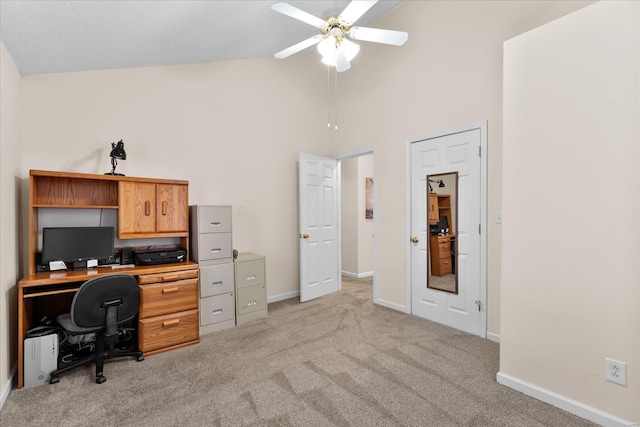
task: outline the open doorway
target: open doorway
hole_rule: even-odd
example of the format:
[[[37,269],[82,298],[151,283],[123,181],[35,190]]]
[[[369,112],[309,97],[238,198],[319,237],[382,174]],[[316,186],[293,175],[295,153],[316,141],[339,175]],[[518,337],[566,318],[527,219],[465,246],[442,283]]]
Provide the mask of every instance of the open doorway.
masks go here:
[[[356,283],[360,285],[372,287],[373,301],[376,299],[374,274],[375,268],[375,192],[374,155],[372,150],[340,158],[340,241],[340,268],[343,283]]]

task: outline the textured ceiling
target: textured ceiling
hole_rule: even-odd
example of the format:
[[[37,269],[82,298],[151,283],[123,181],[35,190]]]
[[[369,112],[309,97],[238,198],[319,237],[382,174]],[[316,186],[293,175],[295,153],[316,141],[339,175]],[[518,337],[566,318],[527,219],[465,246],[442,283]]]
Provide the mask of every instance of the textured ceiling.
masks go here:
[[[26,0],[18,1],[0,0],[0,36],[22,75],[177,64],[270,57],[276,52],[318,33],[316,28],[271,10],[271,5],[279,1],[256,0],[250,1],[206,1],[132,0],[126,1],[110,0],[72,1],[52,0],[48,1]],[[349,1],[322,0],[298,1],[285,1],[316,16],[323,17],[337,14],[348,5]],[[403,1],[380,0],[356,23],[360,26],[369,26]]]

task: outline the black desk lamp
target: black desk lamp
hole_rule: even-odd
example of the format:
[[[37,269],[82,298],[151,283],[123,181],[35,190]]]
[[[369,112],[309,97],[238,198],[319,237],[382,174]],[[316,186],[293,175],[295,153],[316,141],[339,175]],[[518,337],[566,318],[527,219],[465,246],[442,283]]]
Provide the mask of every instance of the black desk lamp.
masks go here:
[[[117,159],[126,160],[126,153],[124,149],[124,144],[121,139],[117,144],[112,142],[112,150],[110,153],[112,168],[110,172],[105,173],[105,175],[117,175],[124,176],[124,174],[114,172],[117,165]]]

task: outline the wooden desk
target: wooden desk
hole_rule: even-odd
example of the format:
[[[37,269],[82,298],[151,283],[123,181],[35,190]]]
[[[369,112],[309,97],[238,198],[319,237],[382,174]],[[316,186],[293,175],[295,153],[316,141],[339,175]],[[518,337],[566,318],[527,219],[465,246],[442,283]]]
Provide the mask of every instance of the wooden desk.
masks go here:
[[[83,282],[96,277],[111,274],[129,274],[138,278],[141,294],[141,299],[138,326],[138,346],[146,356],[198,343],[199,339],[198,286],[198,264],[190,261],[181,263],[146,266],[138,266],[126,269],[114,269],[107,267],[75,271],[61,271],[31,274],[18,282],[18,388],[24,387],[24,341],[27,331],[38,324],[45,315],[52,320],[58,315],[69,311],[73,296]]]
[[[431,274],[435,276],[444,276],[452,273],[452,264],[453,260],[452,251],[452,245],[455,245],[455,234],[449,234],[445,235],[433,235],[429,236],[431,268]]]

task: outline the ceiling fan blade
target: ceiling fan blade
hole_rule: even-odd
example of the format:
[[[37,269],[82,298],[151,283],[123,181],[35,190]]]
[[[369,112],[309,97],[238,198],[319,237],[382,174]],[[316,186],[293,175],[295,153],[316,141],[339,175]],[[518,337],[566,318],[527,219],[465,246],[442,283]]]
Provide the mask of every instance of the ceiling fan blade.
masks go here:
[[[324,20],[299,9],[286,3],[277,3],[272,5],[271,9],[283,14],[304,22],[313,26],[317,28],[321,28],[327,25],[327,22]]]
[[[408,33],[399,31],[388,30],[362,27],[352,27],[349,33],[350,37],[356,40],[375,42],[398,46],[404,45],[408,38]]]
[[[279,59],[283,59],[289,56],[305,49],[313,45],[319,43],[323,39],[323,35],[316,35],[281,51],[277,52],[274,56]]]
[[[345,24],[350,25],[354,23],[370,9],[378,0],[353,0],[343,11],[338,17],[338,20]]]
[[[349,70],[351,67],[350,63],[347,59],[345,53],[342,49],[338,49],[336,52],[336,70],[337,72],[341,72]]]

